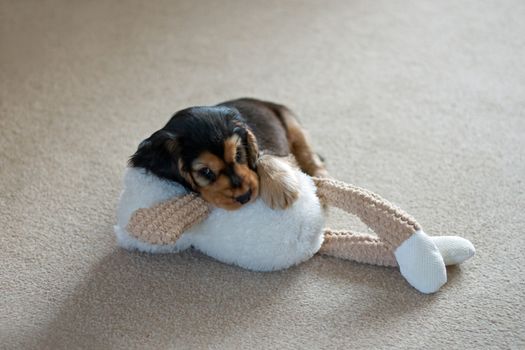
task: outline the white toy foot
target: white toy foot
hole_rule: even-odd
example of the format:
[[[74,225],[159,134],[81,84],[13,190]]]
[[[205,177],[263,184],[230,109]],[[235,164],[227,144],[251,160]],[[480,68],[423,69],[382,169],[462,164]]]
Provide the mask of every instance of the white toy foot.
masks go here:
[[[412,286],[423,293],[433,293],[438,291],[440,287],[446,283],[447,279],[445,264],[442,256],[438,248],[432,239],[422,231],[420,230],[415,232],[412,236],[405,241],[395,250],[394,254],[398,263],[401,273]]]
[[[437,247],[443,258],[445,265],[454,265],[459,264],[467,260],[472,257],[475,253],[475,249],[472,243],[466,239],[458,236],[434,236],[430,237],[433,242]]]

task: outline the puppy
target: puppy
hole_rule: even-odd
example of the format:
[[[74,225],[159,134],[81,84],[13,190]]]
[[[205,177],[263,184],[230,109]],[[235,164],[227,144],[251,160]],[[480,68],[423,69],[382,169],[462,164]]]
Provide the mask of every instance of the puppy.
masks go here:
[[[229,210],[234,210],[256,199],[259,195],[272,208],[283,209],[293,204],[298,195],[297,182],[290,167],[294,164],[304,172],[312,176],[326,176],[326,171],[322,161],[312,150],[304,132],[292,112],[283,105],[254,99],[244,98],[226,102],[210,107],[192,107],[177,112],[162,129],[158,130],[141,143],[129,162],[130,166],[143,168],[162,178],[176,181],[191,190],[200,194],[202,198],[214,205]],[[289,161],[293,158],[295,163]]]

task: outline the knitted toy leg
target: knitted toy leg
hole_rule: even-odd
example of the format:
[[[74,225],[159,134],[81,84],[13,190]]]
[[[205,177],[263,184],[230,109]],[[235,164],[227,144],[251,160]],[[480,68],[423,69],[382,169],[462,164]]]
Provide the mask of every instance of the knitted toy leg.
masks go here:
[[[443,259],[437,247],[430,238],[422,230],[419,224],[410,216],[400,209],[370,191],[331,179],[313,178],[318,190],[317,194],[322,202],[339,208],[349,213],[357,215],[360,219],[376,233],[380,240],[394,254],[402,274],[412,286],[424,293],[434,293],[446,282],[446,271]]]
[[[415,220],[403,211],[380,197],[376,194],[367,190],[341,182],[336,180],[323,178],[313,178],[318,190],[317,194],[321,201],[329,205],[337,207],[347,212],[355,215],[375,232],[383,242],[393,249],[397,248],[413,234],[421,228]]]
[[[367,234],[357,233],[350,231],[336,231],[325,228],[324,235],[324,240],[319,253],[362,263],[384,266],[397,266],[397,262],[392,250],[389,246],[376,237]]]
[[[358,233],[350,231],[325,229],[324,234],[324,241],[318,253],[363,263],[382,266],[398,266],[397,260],[391,248],[377,237],[364,233]],[[471,242],[461,237],[453,236],[431,236],[430,238],[437,247],[443,259],[445,265],[457,265],[471,258],[475,253],[475,249]]]
[[[130,235],[142,241],[152,244],[174,244],[187,228],[203,221],[208,215],[211,210],[207,202],[193,193],[164,202],[160,203],[150,208],[142,208],[135,211],[128,222],[127,229]]]

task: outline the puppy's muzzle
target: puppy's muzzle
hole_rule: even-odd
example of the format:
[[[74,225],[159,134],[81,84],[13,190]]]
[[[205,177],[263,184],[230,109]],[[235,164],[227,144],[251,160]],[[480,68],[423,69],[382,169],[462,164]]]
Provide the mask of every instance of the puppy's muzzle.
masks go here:
[[[241,204],[245,204],[245,203],[249,202],[249,201],[251,197],[252,193],[251,189],[242,195],[235,198],[235,200]]]

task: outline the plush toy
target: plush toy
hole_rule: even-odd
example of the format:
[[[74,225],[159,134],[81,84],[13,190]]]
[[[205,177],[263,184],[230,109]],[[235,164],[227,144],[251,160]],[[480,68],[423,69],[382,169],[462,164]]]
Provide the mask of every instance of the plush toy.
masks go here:
[[[468,240],[454,236],[443,236],[431,237],[425,234],[418,223],[404,212],[372,192],[328,178],[312,178],[295,169],[300,192],[297,201],[290,207],[284,210],[272,210],[259,199],[235,211],[213,208],[195,194],[190,193],[178,183],[162,179],[141,169],[127,168],[124,178],[124,187],[118,207],[118,220],[115,231],[119,245],[127,249],[133,249],[153,253],[179,252],[191,246],[219,261],[258,271],[269,271],[287,268],[304,261],[319,253],[365,263],[387,266],[399,266],[400,272],[413,287],[424,293],[435,293],[447,280],[445,265],[458,264],[473,256],[475,251],[473,246]],[[334,206],[357,216],[376,233],[377,237],[372,235],[347,231],[324,230],[324,212],[321,204]]]

